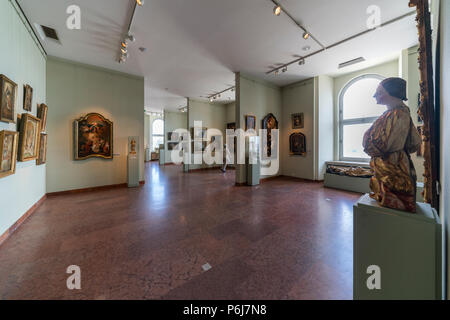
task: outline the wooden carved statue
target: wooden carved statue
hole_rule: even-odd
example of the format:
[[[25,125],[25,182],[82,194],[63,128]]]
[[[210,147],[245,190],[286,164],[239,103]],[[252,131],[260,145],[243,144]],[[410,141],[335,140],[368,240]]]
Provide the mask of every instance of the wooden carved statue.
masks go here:
[[[383,206],[412,213],[416,212],[416,187],[417,179],[415,169],[410,154],[416,152],[421,144],[421,139],[418,131],[412,121],[409,108],[402,102],[407,100],[406,95],[406,81],[400,78],[388,78],[381,82],[374,96],[378,104],[387,106],[387,110],[372,126],[365,134],[363,142],[364,150],[371,158],[371,164],[374,174],[370,182],[371,197]]]
[[[416,7],[417,13],[416,18],[419,36],[419,55],[420,83],[421,99],[418,113],[423,121],[422,134],[422,138],[424,146],[424,165],[425,169],[424,178],[424,199],[426,203],[430,203],[436,210],[439,206],[437,187],[438,177],[438,163],[439,155],[436,146],[436,124],[434,104],[433,58],[432,55],[431,17],[428,0],[410,0],[409,7]]]

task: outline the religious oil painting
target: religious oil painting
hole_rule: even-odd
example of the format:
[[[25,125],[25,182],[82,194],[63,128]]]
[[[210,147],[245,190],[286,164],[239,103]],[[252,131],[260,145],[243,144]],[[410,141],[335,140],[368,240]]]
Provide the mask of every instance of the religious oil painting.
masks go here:
[[[294,133],[290,135],[290,139],[289,143],[290,147],[290,154],[293,155],[305,156],[306,154],[306,138],[304,134],[300,133]]]
[[[303,129],[304,127],[304,113],[295,113],[297,114],[292,114],[292,129]]]
[[[256,117],[252,115],[246,115],[245,118],[245,131],[250,130],[256,130]]]
[[[10,131],[1,131],[0,134],[0,178],[6,177],[15,173],[16,163],[17,158],[18,140],[18,133]]]
[[[38,117],[41,121],[41,132],[45,132],[46,131],[47,117],[48,110],[48,106],[44,104],[40,104],[38,107]]]
[[[23,110],[31,112],[32,110],[32,104],[33,92],[33,88],[29,85],[24,85],[24,93]]]
[[[15,123],[15,112],[17,96],[17,84],[3,75],[0,75],[0,121],[11,123]]]
[[[273,138],[272,130],[278,129],[278,121],[275,116],[271,113],[269,113],[262,121],[262,129],[267,130],[267,144],[263,146],[263,156],[266,158],[272,158],[272,150],[276,142]]]
[[[20,143],[19,152],[19,161],[25,161],[36,160],[38,156],[39,139],[40,129],[40,119],[31,115],[32,114],[24,113],[21,118],[20,130],[20,134],[19,145]]]
[[[43,133],[40,133],[39,152],[38,157],[36,161],[37,165],[42,165],[46,163],[47,149],[47,134]]]
[[[83,160],[96,157],[106,159],[113,159],[113,123],[98,113],[90,113],[85,116],[75,121],[74,125],[75,129],[74,137],[75,151],[75,160]]]

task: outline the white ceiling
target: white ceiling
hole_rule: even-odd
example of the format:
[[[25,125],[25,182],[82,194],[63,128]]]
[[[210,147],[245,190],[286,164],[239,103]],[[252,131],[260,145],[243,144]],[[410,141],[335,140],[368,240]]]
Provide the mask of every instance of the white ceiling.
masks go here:
[[[281,86],[322,74],[334,75],[355,70],[356,66],[348,69],[338,70],[339,63],[363,56],[368,62],[357,66],[361,68],[395,57],[399,51],[417,44],[417,30],[412,16],[307,59],[305,66],[293,65],[287,72],[277,76],[265,74],[269,68],[293,60],[296,56],[305,54],[302,48],[307,45],[311,47],[311,53],[320,47],[312,40],[303,40],[299,29],[283,14],[277,17],[272,14],[274,4],[269,0],[147,0],[144,6],[137,9],[132,29],[137,41],[130,46],[130,57],[126,63],[121,65],[117,63],[119,42],[126,32],[134,0],[18,0],[30,22],[54,27],[58,31],[62,44],[44,41],[44,47],[50,55],[137,75],[144,76],[146,81],[145,106],[148,110],[159,111],[163,109],[174,111],[187,104],[185,97],[201,99],[234,85],[234,73],[239,71],[249,75]],[[381,20],[385,22],[413,10],[408,7],[409,0],[280,0],[281,4],[303,25],[326,46],[366,30],[367,7],[374,4],[381,8]],[[65,26],[67,16],[66,9],[71,3],[81,6],[82,20],[81,30],[68,30]],[[224,103],[234,100],[234,96],[231,92],[222,97]],[[146,47],[147,51],[143,53],[139,51],[138,47]]]

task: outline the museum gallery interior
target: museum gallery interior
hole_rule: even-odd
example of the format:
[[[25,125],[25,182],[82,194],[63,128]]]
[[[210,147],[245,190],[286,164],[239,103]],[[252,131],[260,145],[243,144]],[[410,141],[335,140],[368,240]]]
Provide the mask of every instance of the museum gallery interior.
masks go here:
[[[450,0],[315,0],[97,0],[0,0],[0,34],[3,45],[0,54],[0,299],[139,300],[284,300],[447,299],[449,267],[447,263],[450,203]]]

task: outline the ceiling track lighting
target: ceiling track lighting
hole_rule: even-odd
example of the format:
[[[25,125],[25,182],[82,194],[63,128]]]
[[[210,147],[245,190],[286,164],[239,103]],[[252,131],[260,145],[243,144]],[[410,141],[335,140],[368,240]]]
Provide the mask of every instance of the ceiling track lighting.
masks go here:
[[[120,63],[124,63],[129,56],[128,51],[128,41],[131,42],[135,42],[136,40],[135,36],[131,33],[131,26],[132,26],[136,11],[137,6],[142,7],[144,4],[144,0],[136,0],[135,4],[134,5],[133,11],[127,30],[126,34],[123,40],[121,41],[120,46],[120,55],[118,61]]]
[[[305,32],[309,34],[310,38],[317,42],[322,48],[300,58],[294,60],[285,64],[285,66],[289,66],[293,64],[297,63],[301,65],[305,64],[305,59],[316,55],[350,41],[375,31],[378,28],[365,30],[328,46],[324,46],[318,42],[316,38],[311,34],[306,31],[300,24],[296,23],[299,27],[303,29]],[[416,14],[416,9],[407,13],[390,20],[381,24],[380,27],[383,27],[404,19],[408,17]],[[266,74],[271,74],[278,75],[280,67],[276,67],[266,72]],[[295,23],[295,21],[284,8],[283,11],[289,16]],[[302,47],[304,51],[310,50],[310,46]],[[278,3],[274,0],[271,1],[276,4]]]
[[[275,16],[279,16],[281,15],[282,9],[280,5],[276,5],[273,10],[273,12]]]
[[[207,97],[211,103],[218,99],[222,97],[222,93],[223,94],[228,91],[235,92],[235,86],[228,88],[220,92],[214,94]]]
[[[303,35],[303,39],[307,40],[308,39],[310,38],[310,33],[306,32],[304,32]]]

